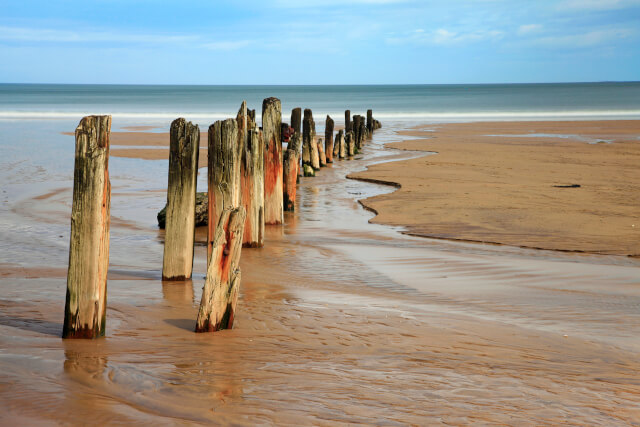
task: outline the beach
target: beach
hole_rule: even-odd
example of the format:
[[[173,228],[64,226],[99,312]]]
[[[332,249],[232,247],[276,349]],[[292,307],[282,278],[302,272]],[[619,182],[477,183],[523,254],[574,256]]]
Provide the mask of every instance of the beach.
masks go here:
[[[408,233],[427,237],[480,242],[565,251],[640,256],[640,156],[640,121],[612,121],[492,122],[442,124],[421,126],[399,133],[414,138],[389,145],[393,148],[420,151],[432,154],[405,162],[379,164],[350,177],[394,184],[402,187],[397,191],[365,200],[364,205],[378,213],[375,222],[406,227]]]
[[[0,392],[3,424],[67,423],[154,424],[400,425],[500,423],[628,425],[640,419],[638,407],[640,268],[632,231],[616,228],[637,214],[637,191],[624,198],[619,178],[605,180],[617,203],[599,203],[592,187],[604,181],[588,168],[595,157],[608,176],[628,178],[629,191],[638,188],[637,172],[627,168],[638,153],[638,122],[419,124],[385,123],[354,159],[338,161],[299,183],[296,212],[286,213],[284,226],[267,226],[264,248],[242,250],[242,280],[235,329],[209,334],[193,333],[204,278],[206,249],[202,230],[198,230],[193,280],[175,283],[161,282],[163,235],[154,218],[166,201],[166,161],[167,131],[157,126],[115,130],[112,134],[112,218],[106,338],[97,340],[61,340],[68,249],[71,188],[69,177],[8,179],[1,211],[3,261],[0,265]],[[610,215],[614,222],[593,241],[579,227],[550,230],[523,215],[512,221],[495,222],[496,212],[522,205],[534,216],[544,215],[550,227],[559,203],[572,223],[590,215],[570,210],[582,202],[584,211]],[[543,137],[483,137],[492,134],[583,134],[589,141]],[[56,148],[73,157],[73,137],[58,134]],[[506,171],[523,168],[523,155],[548,166],[518,174]],[[401,188],[346,178],[348,176],[401,184]],[[563,194],[584,190],[588,196],[576,201]],[[473,218],[488,208],[481,203],[486,196],[494,212]],[[198,185],[202,192],[207,169],[200,169]],[[458,200],[465,192],[474,193],[464,204]],[[580,253],[524,248],[520,246],[576,251]],[[601,138],[613,141],[605,144],[588,144]],[[486,241],[502,245],[470,243],[463,240]],[[564,158],[561,168],[548,159]],[[31,123],[11,124],[27,131]],[[8,168],[14,176],[22,162]],[[579,188],[552,187],[579,183]],[[438,208],[428,202],[437,196]],[[368,212],[358,201],[379,213]]]

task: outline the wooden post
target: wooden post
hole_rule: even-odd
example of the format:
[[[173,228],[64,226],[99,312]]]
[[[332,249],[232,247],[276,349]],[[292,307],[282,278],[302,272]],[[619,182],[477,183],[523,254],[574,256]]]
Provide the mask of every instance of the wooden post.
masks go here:
[[[358,124],[358,129],[356,143],[358,150],[362,150],[361,149],[364,144],[365,137],[367,136],[367,131],[365,123],[365,119],[361,115]]]
[[[172,122],[170,129],[170,146],[165,235],[162,280],[185,280],[191,278],[193,263],[195,228],[195,212],[200,133],[198,126],[188,122],[182,117]]]
[[[346,151],[346,155],[350,157],[354,155],[355,153],[355,139],[353,131],[348,131],[345,138]]]
[[[87,116],[82,119],[75,131],[76,140],[73,197],[71,216],[71,227],[69,257],[65,311],[62,338],[95,338],[104,335],[106,319],[106,291],[109,260],[110,192],[110,183],[108,169],[111,116]]]
[[[367,111],[366,128],[370,135],[373,133],[374,127],[372,112],[372,109],[368,109]]]
[[[264,145],[261,132],[254,123],[251,123],[251,119],[246,108],[246,103],[243,103],[237,117],[239,132],[242,136],[243,147],[241,156],[240,169],[241,205],[245,208],[246,216],[244,228],[243,247],[262,247],[264,243],[264,230],[265,226],[264,217]],[[248,127],[244,133],[239,130],[245,121]]]
[[[294,132],[293,136],[291,137],[289,142],[287,146],[287,150],[290,150],[294,152],[296,157],[295,159],[296,165],[296,176],[300,176],[301,174],[300,160],[301,158],[302,138],[300,133]]]
[[[352,129],[351,129],[354,135],[354,141],[355,147],[359,149],[361,147],[357,144],[359,144],[360,136],[359,138],[361,116],[359,115],[354,115],[353,118],[353,124]]]
[[[337,158],[344,159],[346,156],[347,152],[343,130],[339,130],[336,136],[336,139],[334,149],[334,156]]]
[[[243,146],[238,141],[238,125],[236,119],[228,119],[223,121],[217,121],[208,128],[208,250],[208,258],[210,257],[215,237],[215,229],[219,221],[220,216],[226,208],[235,208],[241,205],[240,163]]]
[[[284,190],[283,199],[285,211],[295,211],[296,185],[298,170],[298,158],[294,150],[287,149],[284,153],[283,168],[284,177],[283,182]]]
[[[216,227],[212,244],[213,249],[208,261],[207,273],[201,299],[196,325],[195,332],[210,332],[232,328],[235,316],[241,276],[240,272],[239,263],[242,248],[243,232],[245,221],[245,211],[243,207],[227,208],[221,212],[220,219]]]
[[[301,134],[301,108],[293,108],[291,114],[291,126],[294,130],[294,134],[295,133]]]
[[[334,125],[334,120],[327,114],[325,125],[325,145],[326,163],[333,163],[334,143],[333,137]]]
[[[324,149],[323,138],[319,138],[316,145],[317,147],[319,163],[320,168],[321,167],[326,167],[327,164],[326,159],[326,155]]]
[[[345,131],[344,129],[345,134],[349,132],[351,129],[351,125],[350,110],[345,110]]]
[[[279,99],[271,97],[263,100],[262,111],[262,119],[263,137],[265,146],[264,153],[264,173],[265,177],[264,186],[264,205],[265,203],[264,215],[266,224],[283,224],[283,176],[281,130],[281,103]]]
[[[315,124],[311,109],[304,109],[303,130],[303,164],[309,164],[314,170],[318,170],[320,167],[319,156],[316,139]]]

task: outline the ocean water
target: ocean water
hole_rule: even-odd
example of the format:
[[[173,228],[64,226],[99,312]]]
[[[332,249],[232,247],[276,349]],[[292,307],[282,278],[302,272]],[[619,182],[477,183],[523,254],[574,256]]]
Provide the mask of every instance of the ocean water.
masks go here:
[[[87,114],[110,114],[121,123],[151,123],[166,124],[180,115],[205,126],[216,120],[234,116],[242,100],[247,100],[249,107],[260,111],[262,99],[273,96],[282,99],[283,117],[288,118],[290,110],[295,107],[312,108],[317,121],[329,114],[338,122],[342,119],[345,109],[350,109],[352,114],[365,113],[368,108],[374,109],[374,116],[382,121],[465,121],[488,120],[591,119],[640,119],[640,82],[614,82],[610,83],[445,85],[354,85],[332,86],[183,86],[161,85],[68,85],[46,84],[0,84],[0,120],[40,119],[77,120]]]

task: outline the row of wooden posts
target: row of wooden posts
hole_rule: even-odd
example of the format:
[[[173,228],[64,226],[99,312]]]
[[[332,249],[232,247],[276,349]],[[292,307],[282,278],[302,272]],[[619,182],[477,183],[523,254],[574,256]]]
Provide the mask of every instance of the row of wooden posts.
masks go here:
[[[315,124],[311,109],[305,109],[301,132],[301,108],[293,109],[291,115],[292,134],[284,154],[282,147],[283,132],[290,132],[289,125],[282,122],[281,103],[278,98],[266,98],[262,105],[262,128],[257,127],[254,110],[247,110],[247,103],[243,102],[235,119],[217,121],[208,128],[208,211],[207,272],[196,323],[196,332],[214,331],[233,327],[241,275],[239,264],[242,247],[263,247],[265,224],[283,224],[283,210],[295,210],[296,186],[300,175],[314,176],[316,171],[334,159],[353,157],[380,124],[368,109],[366,118],[355,114],[352,122],[349,110],[345,111],[345,130],[339,130],[334,140],[334,121],[327,115],[324,142],[316,139]],[[108,168],[111,116],[87,116],[82,119],[75,132],[76,146],[69,260],[63,338],[94,338],[104,335],[106,318],[106,288],[109,252],[110,186]],[[198,126],[179,118],[172,122],[170,129],[170,146],[165,235],[162,280],[185,280],[191,278],[193,262],[195,233],[195,209],[200,133]]]

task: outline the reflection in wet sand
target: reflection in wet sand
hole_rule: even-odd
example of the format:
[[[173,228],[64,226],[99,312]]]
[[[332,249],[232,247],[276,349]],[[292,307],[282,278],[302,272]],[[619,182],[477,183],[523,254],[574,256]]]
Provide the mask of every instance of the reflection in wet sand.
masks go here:
[[[639,261],[620,257],[580,256],[512,248],[426,240],[401,235],[394,229],[367,223],[370,216],[354,200],[390,190],[377,185],[344,179],[344,175],[363,168],[365,162],[337,161],[314,179],[303,179],[298,191],[297,212],[287,213],[284,227],[268,227],[265,248],[244,250],[241,263],[243,274],[238,315],[234,329],[214,334],[193,334],[206,264],[206,247],[196,245],[193,281],[170,283],[161,281],[163,233],[154,226],[155,214],[164,204],[165,176],[123,180],[114,189],[112,208],[124,222],[113,224],[106,338],[94,341],[61,340],[68,234],[69,193],[47,188],[24,197],[50,196],[30,204],[31,215],[21,217],[5,208],[1,218],[14,226],[0,228],[3,263],[0,267],[0,423],[5,424],[61,423],[136,424],[209,424],[344,425],[357,423],[391,425],[447,423],[625,425],[639,420],[640,282]],[[393,138],[393,129],[384,129],[363,153],[368,162],[397,158],[397,152],[382,149],[381,144]],[[41,226],[41,212],[54,212],[52,223]],[[114,170],[122,159],[113,158]]]

